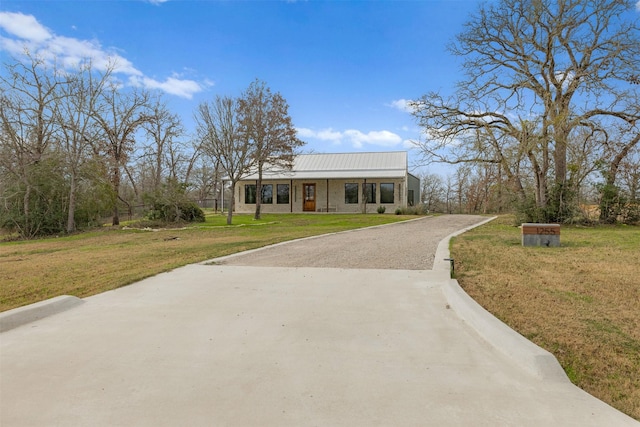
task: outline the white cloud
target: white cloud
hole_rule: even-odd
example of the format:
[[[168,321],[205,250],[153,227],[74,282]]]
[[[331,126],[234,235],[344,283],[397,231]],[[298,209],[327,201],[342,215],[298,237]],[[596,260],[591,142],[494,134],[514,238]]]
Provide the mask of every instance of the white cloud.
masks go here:
[[[639,0],[636,4],[636,10],[639,11],[640,11],[640,2]]]
[[[384,130],[382,131],[372,131],[365,134],[357,130],[346,130],[344,133],[346,137],[350,139],[353,144],[356,148],[360,148],[364,145],[367,144],[386,147],[396,146],[402,142],[402,138],[396,134],[392,132]]]
[[[178,79],[174,77],[170,77],[162,82],[145,76],[139,77],[134,75],[130,77],[129,81],[132,86],[143,87],[150,89],[158,89],[170,94],[189,99],[193,98],[193,94],[200,92],[202,90],[202,86],[198,83],[192,80],[188,80]]]
[[[93,68],[98,71],[104,71],[110,67],[114,67],[114,74],[126,75],[128,83],[134,86],[154,90],[160,90],[166,93],[184,98],[191,99],[195,93],[201,92],[206,87],[214,84],[210,80],[200,83],[194,80],[181,78],[176,73],[162,81],[147,76],[130,61],[112,49],[104,49],[97,40],[86,40],[56,35],[38,22],[34,16],[20,13],[0,12],[0,27],[8,36],[0,36],[0,51],[5,51],[16,57],[22,56],[26,49],[33,55],[40,57],[67,69],[76,67],[90,59]]]
[[[403,140],[400,136],[392,132],[386,130],[378,131],[372,131],[365,133],[359,130],[351,129],[343,131],[336,131],[331,128],[318,131],[306,128],[297,128],[298,136],[302,138],[308,138],[331,142],[337,145],[343,143],[349,143],[355,148],[362,148],[366,145],[371,145],[385,147],[392,147],[402,144]]]
[[[412,100],[403,99],[393,100],[390,104],[386,104],[391,107],[407,113],[412,113],[415,111],[415,107],[410,104]]]
[[[0,28],[4,29],[6,32],[21,39],[32,42],[44,42],[52,37],[51,33],[43,26],[37,22],[34,16],[30,15],[25,15],[21,13],[5,12],[0,12]]]

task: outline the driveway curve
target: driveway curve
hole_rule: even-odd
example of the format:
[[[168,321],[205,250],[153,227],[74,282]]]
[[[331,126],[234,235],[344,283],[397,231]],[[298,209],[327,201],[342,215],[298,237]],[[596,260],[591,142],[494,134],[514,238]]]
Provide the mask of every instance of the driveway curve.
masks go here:
[[[480,222],[481,217],[456,215],[431,218],[301,240],[179,268],[121,288],[90,297],[70,309],[0,333],[0,426],[132,426],[147,427],[182,426],[350,426],[527,427],[550,426],[588,427],[611,426],[638,427],[638,423],[557,376],[536,375],[527,365],[538,364],[518,340],[505,338],[501,332],[494,341],[477,331],[488,316],[462,301],[452,292],[448,269],[432,268],[438,242],[457,231]],[[506,355],[505,348],[513,347],[525,360]]]
[[[409,270],[428,270],[432,269],[437,247],[440,241],[453,233],[483,221],[485,217],[474,215],[444,215],[440,216],[425,217],[408,221],[297,240],[235,255],[221,259],[216,263],[226,265],[284,267],[342,268]]]

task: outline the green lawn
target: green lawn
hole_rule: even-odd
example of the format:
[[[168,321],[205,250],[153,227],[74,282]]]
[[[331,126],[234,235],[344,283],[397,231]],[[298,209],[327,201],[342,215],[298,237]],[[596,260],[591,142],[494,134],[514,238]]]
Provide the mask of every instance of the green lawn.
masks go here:
[[[116,228],[108,227],[98,230],[62,237],[0,243],[0,312],[60,295],[73,295],[81,298],[129,284],[142,279],[180,266],[292,239],[400,221],[415,218],[411,216],[368,214],[264,214],[261,220],[255,221],[252,215],[233,215],[233,225],[226,226],[226,215],[208,213],[205,222],[178,228],[152,231],[133,228],[131,224]]]
[[[518,332],[555,355],[572,381],[583,389],[628,414],[640,420],[640,227],[623,226],[580,227],[576,226],[561,227],[561,248],[522,247],[520,229],[513,226],[513,218],[505,216],[457,237],[452,243],[452,255],[456,261],[456,275],[461,285],[471,297]]]

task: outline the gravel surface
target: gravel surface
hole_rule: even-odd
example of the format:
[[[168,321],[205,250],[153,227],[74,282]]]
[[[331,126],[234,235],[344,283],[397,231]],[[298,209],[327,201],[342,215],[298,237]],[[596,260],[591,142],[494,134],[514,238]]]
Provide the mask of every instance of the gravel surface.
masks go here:
[[[237,255],[220,262],[225,265],[290,267],[353,268],[376,269],[428,270],[433,268],[434,256],[439,242],[452,233],[485,220],[486,217],[471,215],[443,215],[445,216],[427,217],[409,221],[298,240],[265,248],[257,251]]]

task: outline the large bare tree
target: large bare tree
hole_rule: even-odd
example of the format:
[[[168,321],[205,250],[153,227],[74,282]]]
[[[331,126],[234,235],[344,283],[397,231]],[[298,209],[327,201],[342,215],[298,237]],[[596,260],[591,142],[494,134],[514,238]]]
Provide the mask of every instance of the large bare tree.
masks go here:
[[[239,100],[239,109],[240,121],[253,146],[253,153],[258,176],[256,184],[256,202],[255,219],[260,219],[262,196],[262,182],[263,172],[268,168],[291,168],[296,151],[305,143],[297,138],[296,130],[288,113],[288,104],[280,93],[272,93],[264,81],[254,80]]]
[[[501,0],[481,5],[449,48],[452,53],[463,58],[463,68],[466,78],[459,82],[455,96],[445,97],[437,93],[427,94],[415,103],[415,115],[425,129],[425,139],[418,144],[429,160],[439,159],[451,162],[491,162],[500,164],[521,188],[521,177],[515,175],[516,171],[533,174],[537,185],[536,200],[539,208],[546,212],[548,220],[563,220],[567,207],[570,186],[567,163],[568,149],[576,132],[598,126],[594,123],[633,122],[640,118],[628,110],[630,99],[637,99],[637,87],[630,76],[637,76],[640,70],[640,40],[637,19],[632,18],[633,2],[626,0]]]
[[[173,179],[178,180],[176,172],[178,160],[176,145],[179,144],[178,138],[184,135],[184,129],[179,116],[170,112],[165,103],[158,99],[150,106],[149,116],[149,120],[142,124],[148,139],[147,154],[151,156],[153,160],[152,165],[152,187],[154,191],[158,191],[164,177],[166,176],[165,169],[169,169],[168,173]]]
[[[76,230],[76,222],[75,218],[77,199],[77,193],[83,165],[92,157],[92,144],[101,138],[101,132],[99,128],[91,117],[91,113],[95,108],[100,94],[111,75],[113,68],[109,67],[102,73],[95,73],[90,62],[86,62],[80,66],[78,70],[65,74],[67,78],[67,83],[59,87],[60,101],[55,104],[55,120],[60,148],[65,155],[65,164],[69,182],[66,232],[70,233]]]
[[[235,201],[235,187],[238,181],[251,172],[255,161],[254,146],[251,142],[249,136],[241,124],[239,118],[238,99],[218,96],[212,103],[200,103],[195,114],[198,135],[202,143],[203,150],[213,158],[217,160],[229,179],[231,197],[227,217],[227,225],[232,223],[233,212]]]
[[[0,160],[3,173],[9,179],[15,180],[21,188],[19,192],[15,192],[10,198],[21,197],[21,213],[11,218],[12,225],[22,237],[32,237],[41,232],[42,225],[50,215],[47,197],[37,197],[44,192],[37,190],[42,181],[42,177],[45,161],[53,155],[54,135],[56,130],[54,112],[63,95],[58,91],[59,86],[66,84],[65,78],[59,74],[55,64],[47,64],[44,60],[25,51],[25,58],[4,64],[5,73],[0,74]]]
[[[113,195],[113,212],[112,225],[119,225],[120,221],[118,204],[118,200],[124,201],[120,195],[121,174],[135,145],[135,135],[144,123],[149,122],[151,116],[148,110],[150,96],[148,92],[135,90],[124,91],[117,83],[113,82],[101,92],[99,99],[91,114],[102,131],[103,140],[96,141],[95,149],[106,157],[110,171],[110,179]]]

